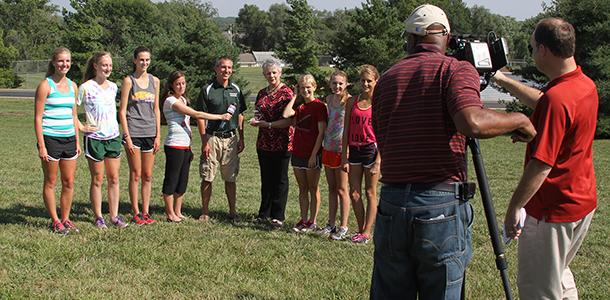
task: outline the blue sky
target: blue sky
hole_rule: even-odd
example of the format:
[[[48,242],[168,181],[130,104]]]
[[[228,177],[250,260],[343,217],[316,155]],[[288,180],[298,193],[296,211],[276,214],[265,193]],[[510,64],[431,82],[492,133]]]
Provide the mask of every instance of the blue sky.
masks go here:
[[[536,15],[542,11],[542,2],[550,3],[550,0],[511,0],[507,1],[503,0],[462,0],[469,6],[477,5],[485,7],[494,13],[514,17],[518,20],[522,20]],[[235,0],[209,0],[212,4],[218,11],[219,15],[224,17],[229,16],[237,16],[238,11],[245,4],[254,4],[265,10],[273,3],[283,3],[286,1],[276,0],[253,0],[249,1]],[[332,11],[337,9],[350,8],[360,5],[364,1],[360,0],[308,0],[309,4],[317,9],[324,10],[328,10]],[[69,0],[51,0],[52,3],[65,7],[69,7]]]

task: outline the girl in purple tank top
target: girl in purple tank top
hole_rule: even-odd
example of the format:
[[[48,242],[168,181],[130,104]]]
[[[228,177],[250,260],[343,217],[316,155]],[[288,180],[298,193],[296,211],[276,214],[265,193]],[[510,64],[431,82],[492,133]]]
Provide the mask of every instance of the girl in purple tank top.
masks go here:
[[[133,214],[132,223],[139,225],[151,224],[155,222],[149,215],[149,205],[151,196],[152,180],[152,173],[155,155],[160,146],[160,123],[159,90],[160,80],[147,72],[151,59],[151,51],[144,47],[137,47],[134,51],[133,59],[134,73],[125,77],[121,89],[119,116],[123,133],[123,144],[128,158],[129,170],[129,194]],[[142,210],[140,211],[138,203],[138,197],[139,191],[142,198]],[[137,188],[141,182],[140,191]]]
[[[371,114],[372,110],[372,95],[379,76],[377,69],[370,65],[363,65],[360,69],[360,81],[362,88],[361,94],[350,99],[346,107],[345,122],[343,136],[342,166],[344,171],[348,173],[348,177],[350,189],[349,193],[358,226],[358,232],[350,239],[355,243],[367,243],[370,239],[377,209],[377,201],[376,190],[380,172],[380,157],[377,149],[375,136],[372,126]],[[364,177],[367,202],[366,213],[362,201],[361,192],[362,178]]]

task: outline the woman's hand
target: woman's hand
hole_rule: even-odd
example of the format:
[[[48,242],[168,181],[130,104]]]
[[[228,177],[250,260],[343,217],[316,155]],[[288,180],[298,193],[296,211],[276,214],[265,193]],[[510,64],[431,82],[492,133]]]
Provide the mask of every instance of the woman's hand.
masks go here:
[[[45,146],[39,146],[39,157],[42,161],[47,162],[49,162],[49,159],[47,150]]]
[[[311,170],[312,169],[317,167],[317,155],[313,155],[309,158],[308,162],[308,166]]]

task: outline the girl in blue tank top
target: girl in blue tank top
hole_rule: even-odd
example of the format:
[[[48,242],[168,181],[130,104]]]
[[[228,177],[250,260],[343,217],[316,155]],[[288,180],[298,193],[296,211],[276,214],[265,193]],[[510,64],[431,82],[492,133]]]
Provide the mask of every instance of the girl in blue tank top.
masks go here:
[[[40,82],[36,90],[35,99],[35,117],[34,124],[37,141],[38,153],[41,160],[44,178],[43,191],[43,199],[48,212],[51,218],[51,230],[56,233],[65,234],[79,231],[75,224],[69,219],[74,191],[73,187],[76,168],[76,159],[81,152],[78,140],[78,122],[75,103],[77,87],[66,75],[71,68],[71,55],[69,50],[65,48],[56,48],[53,53],[45,79]],[[60,198],[60,214],[59,218],[56,210],[55,185],[58,179],[57,175],[58,169],[60,173],[62,186]]]
[[[124,78],[121,90],[121,96],[119,116],[123,133],[123,144],[128,157],[129,169],[129,194],[133,214],[132,223],[139,225],[151,224],[155,222],[149,215],[149,208],[152,184],[152,174],[155,155],[160,146],[160,119],[159,96],[159,79],[147,72],[151,59],[150,50],[144,47],[139,47],[134,50],[133,58],[134,72]],[[142,198],[142,209],[140,210],[138,200],[139,191]]]

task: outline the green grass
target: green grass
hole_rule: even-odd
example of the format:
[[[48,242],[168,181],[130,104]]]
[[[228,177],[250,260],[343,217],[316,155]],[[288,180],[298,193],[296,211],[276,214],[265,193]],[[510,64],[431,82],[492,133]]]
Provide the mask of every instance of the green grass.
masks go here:
[[[119,298],[174,299],[193,298],[216,299],[290,299],[315,298],[355,299],[367,297],[371,274],[373,245],[356,246],[346,242],[332,242],[317,236],[292,234],[289,230],[272,231],[250,222],[259,206],[259,177],[255,149],[255,130],[248,127],[246,133],[246,149],[241,158],[241,168],[238,180],[238,208],[245,220],[234,225],[225,221],[227,206],[221,183],[215,183],[211,208],[213,220],[207,224],[191,220],[178,224],[160,222],[151,226],[101,231],[93,227],[88,195],[89,176],[85,159],[79,157],[72,217],[81,229],[81,234],[63,237],[50,233],[47,228],[49,220],[41,198],[42,173],[36,151],[33,127],[33,105],[31,100],[0,100],[0,136],[4,137],[0,151],[0,257],[0,299],[31,298]],[[595,141],[595,159],[598,177],[599,206],[588,235],[572,266],[582,299],[605,299],[608,295],[608,286],[610,254],[608,247],[609,224],[608,203],[610,184],[607,171],[610,164],[609,141]],[[502,221],[507,201],[521,173],[524,145],[512,144],[506,137],[483,141],[482,147],[498,218]],[[479,197],[473,200],[476,212],[474,227],[474,258],[468,269],[467,286],[468,299],[501,299],[503,295],[499,274],[496,268]],[[165,159],[162,151],[155,159],[152,208],[154,219],[164,220],[161,187]],[[195,218],[200,212],[199,183],[196,158],[191,167],[191,177],[184,210]],[[127,161],[123,158],[121,170],[121,213],[130,216],[127,192]],[[291,176],[291,187],[287,213],[288,226],[292,225],[298,217],[295,182]],[[512,243],[506,250],[512,286],[516,294],[516,244]],[[323,179],[321,184],[323,199],[319,222],[324,223],[327,214],[326,185]],[[195,140],[194,153],[200,152],[200,142]],[[355,227],[353,214],[350,227]]]

